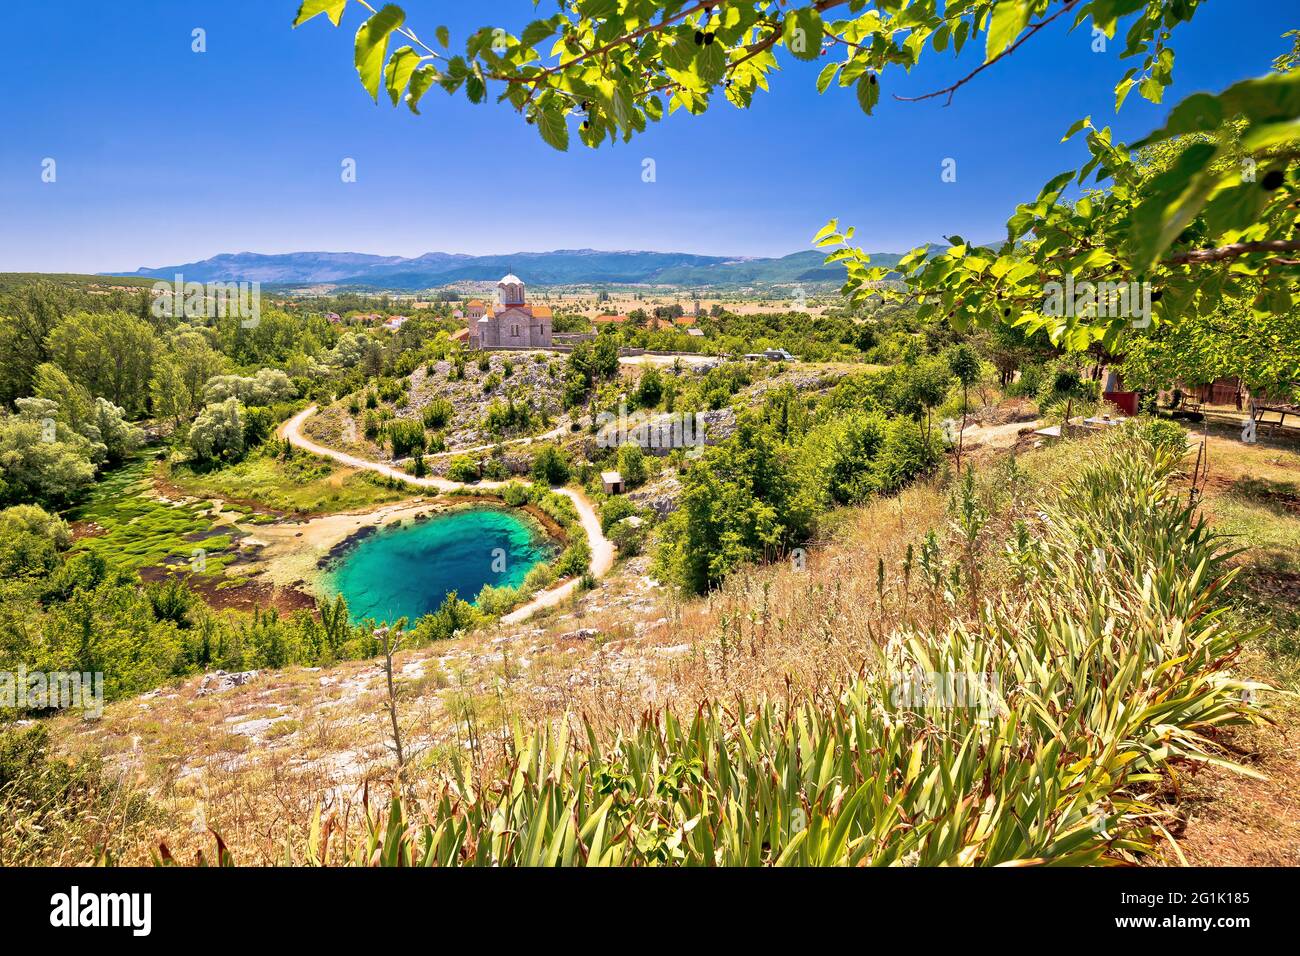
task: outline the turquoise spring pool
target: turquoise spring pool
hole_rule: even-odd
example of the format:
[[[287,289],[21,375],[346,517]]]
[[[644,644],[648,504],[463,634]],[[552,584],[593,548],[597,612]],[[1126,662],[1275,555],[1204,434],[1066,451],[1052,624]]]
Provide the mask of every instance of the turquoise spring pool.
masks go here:
[[[331,561],[321,581],[327,590],[344,595],[354,624],[368,618],[391,622],[405,615],[411,622],[441,606],[447,594],[454,591],[464,600],[473,601],[484,584],[513,587],[522,583],[530,568],[555,556],[558,547],[537,524],[521,513],[507,508],[463,508],[406,524],[382,528],[353,544]]]

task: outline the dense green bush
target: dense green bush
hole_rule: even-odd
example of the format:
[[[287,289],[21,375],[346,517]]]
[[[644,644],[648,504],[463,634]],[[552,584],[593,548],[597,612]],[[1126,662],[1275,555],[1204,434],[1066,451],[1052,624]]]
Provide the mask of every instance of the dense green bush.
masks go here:
[[[579,575],[587,571],[591,561],[591,551],[585,537],[573,539],[553,564],[554,570],[558,577],[567,577]]]
[[[0,577],[14,577],[30,574],[44,575],[54,571],[60,564],[62,552],[67,549],[71,541],[70,529],[63,520],[35,505],[16,505],[0,511]]]
[[[445,427],[451,420],[454,414],[454,407],[449,400],[441,398],[435,398],[422,409],[422,420],[425,428],[438,429]]]
[[[623,496],[611,496],[605,499],[601,507],[601,523],[602,531],[606,533],[618,522],[624,518],[635,514],[637,510],[634,504],[627,498]]]
[[[558,486],[566,484],[570,477],[570,461],[568,455],[555,445],[546,445],[535,455],[532,466],[532,473],[534,480],[547,485]]]
[[[695,593],[704,593],[741,564],[776,556],[807,536],[816,514],[816,506],[801,492],[788,449],[780,444],[770,426],[749,415],[742,415],[732,436],[709,449],[682,474],[682,491],[677,508],[660,527],[660,544],[656,557],[656,575]]]
[[[405,458],[424,451],[426,447],[426,442],[424,429],[421,423],[410,419],[393,419],[386,428],[387,436],[392,452],[392,458]]]
[[[647,471],[645,455],[640,445],[635,442],[628,442],[619,446],[616,458],[616,466],[627,488],[635,488],[644,483],[647,477]]]
[[[1188,439],[1187,433],[1181,425],[1171,420],[1156,418],[1137,418],[1127,420],[1124,424],[1124,428],[1135,433],[1151,445],[1153,449],[1173,455],[1177,459],[1186,454]]]
[[[877,488],[882,493],[888,494],[897,492],[918,477],[932,471],[941,458],[939,446],[940,438],[937,433],[926,434],[918,423],[902,416],[889,420],[886,427],[885,438],[878,457],[873,464],[873,472]]]
[[[219,403],[206,406],[192,424],[188,436],[189,447],[197,461],[205,463],[219,460],[236,461],[243,455],[245,448],[246,418],[244,409],[237,398],[231,397]]]
[[[646,537],[645,529],[623,520],[615,523],[607,533],[610,539],[614,543],[622,557],[632,557],[641,553]]]
[[[452,458],[446,473],[448,479],[455,482],[470,483],[478,481],[480,477],[478,463],[468,456],[460,455]]]

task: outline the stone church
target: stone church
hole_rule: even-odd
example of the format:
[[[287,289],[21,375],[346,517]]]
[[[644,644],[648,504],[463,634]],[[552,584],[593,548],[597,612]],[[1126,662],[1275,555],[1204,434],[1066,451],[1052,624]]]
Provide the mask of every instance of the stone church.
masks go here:
[[[480,300],[472,300],[467,304],[466,315],[469,326],[469,348],[518,347],[550,347],[552,343],[552,310],[545,306],[529,306],[525,300],[524,282],[511,273],[497,283],[497,305],[490,305]]]

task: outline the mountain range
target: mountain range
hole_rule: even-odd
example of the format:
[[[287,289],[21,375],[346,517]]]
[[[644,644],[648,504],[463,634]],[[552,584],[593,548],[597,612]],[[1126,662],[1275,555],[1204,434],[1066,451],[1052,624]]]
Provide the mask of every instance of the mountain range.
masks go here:
[[[808,250],[777,258],[732,257],[641,251],[605,251],[582,249],[480,256],[433,252],[410,258],[355,253],[303,252],[277,254],[227,253],[185,264],[142,269],[117,275],[172,280],[179,273],[187,281],[207,282],[256,281],[270,285],[329,285],[405,290],[430,288],[465,281],[494,281],[510,271],[516,273],[528,283],[538,285],[605,284],[640,284],[674,286],[738,286],[800,283],[842,283],[845,271],[839,265],[824,265],[824,252]],[[872,254],[873,264],[894,265],[901,257],[897,254]]]

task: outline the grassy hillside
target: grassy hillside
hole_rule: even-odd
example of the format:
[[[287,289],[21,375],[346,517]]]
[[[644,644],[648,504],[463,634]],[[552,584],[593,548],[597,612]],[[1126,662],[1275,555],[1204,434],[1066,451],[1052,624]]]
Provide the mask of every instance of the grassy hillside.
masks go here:
[[[1247,677],[1271,677],[1288,688],[1277,626],[1264,633],[1238,611],[1251,592],[1255,551],[1234,558],[1188,508],[1180,473],[1120,447],[1104,452],[1095,442],[1067,444],[988,464],[972,485],[928,483],[860,508],[843,509],[802,567],[781,563],[737,573],[709,598],[684,602],[646,584],[644,561],[633,560],[601,587],[533,625],[500,629],[399,655],[398,700],[410,760],[404,774],[412,802],[394,817],[377,809],[394,778],[379,667],[360,661],[319,672],[286,669],[224,694],[197,696],[193,682],[146,702],[111,705],[98,727],[56,720],[58,745],[71,754],[107,753],[110,767],[145,775],[156,822],[119,844],[123,859],[137,859],[160,837],[179,855],[213,848],[189,826],[197,815],[220,832],[240,863],[369,858],[391,824],[394,839],[380,856],[509,862],[596,855],[629,864],[709,859],[738,862],[988,863],[1046,858],[1078,862],[1162,857],[1176,840],[1194,854],[1205,831],[1186,823],[1186,780],[1230,780],[1233,794],[1264,783],[1223,768],[1244,761],[1233,740],[1277,739],[1260,718],[1277,710],[1275,694],[1242,695]],[[992,674],[997,693],[970,707],[899,695],[899,676],[918,673]],[[444,800],[451,780],[461,789],[484,786],[484,802],[471,807]],[[354,827],[364,781],[370,782],[373,836]],[[1241,543],[1260,544],[1290,529],[1267,521]],[[1249,768],[1264,778],[1278,773],[1262,743]],[[1183,783],[1177,792],[1163,784],[1171,759]],[[553,783],[526,769],[543,761],[556,769]],[[1232,496],[1216,490],[1206,498],[1211,515]],[[490,823],[489,809],[510,797],[508,816]],[[535,839],[502,840],[502,823]],[[757,807],[752,820],[727,808]],[[347,840],[337,827],[352,816]]]

